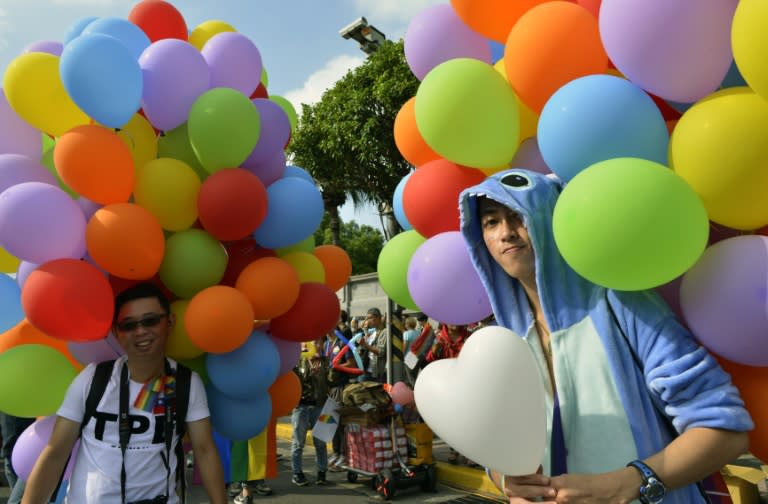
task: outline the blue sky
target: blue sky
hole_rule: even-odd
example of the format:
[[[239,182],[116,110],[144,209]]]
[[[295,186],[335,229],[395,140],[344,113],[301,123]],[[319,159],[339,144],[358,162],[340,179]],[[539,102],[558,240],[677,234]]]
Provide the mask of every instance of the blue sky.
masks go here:
[[[312,103],[320,99],[323,92],[350,69],[360,64],[365,56],[355,41],[342,39],[338,31],[362,15],[392,41],[403,37],[411,18],[426,6],[447,1],[429,0],[215,0],[169,0],[183,15],[190,30],[204,21],[215,19],[225,21],[250,38],[259,49],[269,76],[269,93],[285,96],[299,109],[299,103]],[[71,25],[79,19],[89,16],[114,16],[126,18],[137,0],[0,0],[0,68],[4,69],[30,43],[43,40],[61,41]],[[342,218],[380,228],[379,218],[371,208],[354,209],[348,204],[342,210]]]

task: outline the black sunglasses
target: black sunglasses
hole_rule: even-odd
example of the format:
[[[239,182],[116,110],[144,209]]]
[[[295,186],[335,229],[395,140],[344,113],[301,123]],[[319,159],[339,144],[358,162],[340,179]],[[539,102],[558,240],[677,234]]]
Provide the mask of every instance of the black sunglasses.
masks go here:
[[[152,313],[154,314],[149,314],[138,320],[130,320],[126,321],[124,320],[116,323],[115,326],[120,332],[130,332],[135,330],[140,326],[144,328],[149,328],[156,327],[162,320],[168,316],[168,314],[164,314]]]

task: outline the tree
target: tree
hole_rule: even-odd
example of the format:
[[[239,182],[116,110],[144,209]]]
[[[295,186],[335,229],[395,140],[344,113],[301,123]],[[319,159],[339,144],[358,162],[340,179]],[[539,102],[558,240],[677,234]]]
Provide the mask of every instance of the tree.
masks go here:
[[[313,105],[303,104],[301,119],[288,147],[288,152],[295,164],[305,169],[315,178],[321,189],[332,237],[332,243],[339,244],[341,231],[338,209],[350,196],[355,205],[365,202],[374,203],[388,219],[387,232],[391,236],[400,230],[391,210],[390,202],[396,186],[411,169],[410,165],[400,154],[394,142],[394,120],[403,103],[415,95],[419,82],[413,75],[405,60],[402,41],[396,42],[387,41],[360,66],[350,71],[322,96],[321,100]]]
[[[344,249],[350,257],[352,264],[352,275],[356,275],[375,272],[377,268],[378,257],[384,242],[382,234],[373,227],[366,225],[360,225],[354,221],[340,224],[340,243],[334,243],[331,230],[329,226],[330,217],[326,214],[320,227],[315,234],[315,245],[335,244]]]

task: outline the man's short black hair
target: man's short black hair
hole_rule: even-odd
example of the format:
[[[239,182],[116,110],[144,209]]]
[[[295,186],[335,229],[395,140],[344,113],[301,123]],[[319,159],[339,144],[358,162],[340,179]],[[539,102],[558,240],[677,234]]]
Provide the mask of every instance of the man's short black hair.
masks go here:
[[[137,299],[150,298],[156,298],[167,315],[170,311],[170,303],[165,294],[157,285],[149,282],[143,282],[130,287],[122,291],[115,297],[114,308],[113,323],[117,322],[117,318],[120,310],[124,304]]]
[[[378,317],[382,317],[381,311],[377,308],[375,307],[371,307],[373,308],[369,308],[367,312],[368,315],[372,315]]]
[[[341,310],[340,313],[340,319],[343,323],[347,324],[349,320],[349,316],[346,310]]]
[[[416,319],[421,322],[424,322],[428,320],[428,316],[427,315],[423,313],[420,313],[416,315]]]

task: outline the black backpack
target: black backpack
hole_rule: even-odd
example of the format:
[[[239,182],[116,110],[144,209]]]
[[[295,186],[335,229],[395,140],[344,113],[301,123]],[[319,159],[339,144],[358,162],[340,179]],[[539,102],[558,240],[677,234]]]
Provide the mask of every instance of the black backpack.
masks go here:
[[[191,369],[177,362],[176,375],[176,386],[175,431],[179,439],[175,451],[177,459],[176,478],[180,486],[181,496],[181,502],[185,501],[184,455],[182,441],[183,437],[186,433],[186,422],[177,420],[186,418],[188,408],[191,383]],[[98,363],[93,376],[86,401],[84,414],[80,429],[81,433],[84,427],[93,416],[110,380],[114,367],[115,359]],[[61,482],[61,478],[53,495],[57,495]]]

